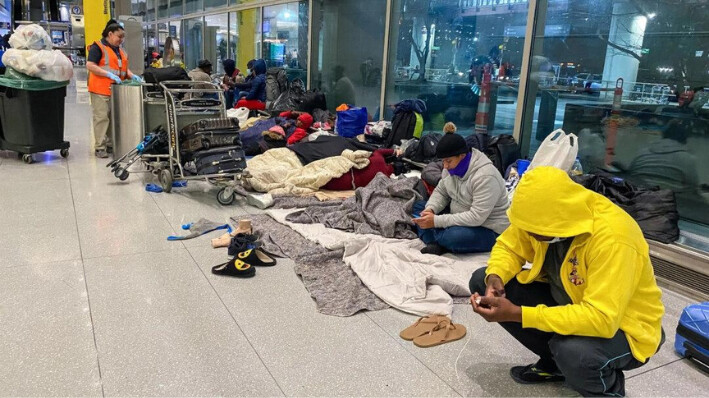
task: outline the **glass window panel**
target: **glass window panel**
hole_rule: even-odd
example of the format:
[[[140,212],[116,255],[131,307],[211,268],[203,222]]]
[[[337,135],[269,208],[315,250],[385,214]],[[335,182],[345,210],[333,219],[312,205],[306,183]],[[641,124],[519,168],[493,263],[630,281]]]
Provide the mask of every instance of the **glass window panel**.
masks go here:
[[[156,0],[157,4],[157,19],[163,19],[168,17],[169,15],[169,0]]]
[[[185,66],[188,71],[192,69],[196,68],[198,62],[203,56],[202,50],[203,46],[203,22],[201,17],[197,18],[183,20],[182,39],[182,50],[184,57]]]
[[[709,32],[709,5],[690,2],[647,1],[613,2],[598,0],[541,0],[539,4],[527,97],[522,126],[523,148],[532,156],[544,138],[557,127],[579,136],[579,157],[585,172],[605,170],[641,185],[656,185],[674,190],[681,217],[687,222],[709,225],[708,199],[709,195],[709,124],[708,91],[699,88],[709,86],[709,55],[706,51],[706,35],[700,32]],[[612,111],[615,98],[619,106],[616,112]],[[616,84],[623,89],[616,92]]]
[[[227,0],[204,0],[204,8],[207,9],[211,9],[226,6],[227,4]]]
[[[307,84],[307,73],[308,1],[301,1],[276,6],[264,7],[263,12],[262,30],[263,34],[262,56],[265,60],[268,67],[283,67],[286,71],[289,81],[298,78]]]
[[[249,60],[258,58],[260,57],[261,39],[260,9],[252,9],[230,13],[229,32],[230,37],[229,50],[229,57],[235,60],[237,68],[245,75],[247,68],[246,66]]]
[[[170,17],[178,17],[183,15],[183,0],[169,0],[169,9],[168,13]]]
[[[450,121],[457,125],[459,133],[466,135],[474,132],[480,94],[484,88],[489,104],[487,122],[480,125],[479,133],[486,131],[491,134],[512,133],[516,110],[518,73],[521,63],[528,10],[527,1],[395,0],[392,4],[392,15],[387,82],[386,105],[392,105],[403,99],[420,98],[427,102],[428,109],[424,117],[426,130],[441,131],[445,122]],[[387,107],[385,119],[392,120],[391,108]],[[484,83],[484,79],[489,79],[490,84]]]
[[[380,104],[381,92],[381,76],[385,28],[386,2],[372,2],[363,7],[361,0],[316,0],[313,4],[313,35],[311,71],[312,86],[326,93],[328,108],[332,111],[343,102],[360,106],[366,106],[370,114],[375,114]]]
[[[146,0],[146,20],[149,21],[154,21],[156,18],[156,9],[157,5],[156,0]]]
[[[211,61],[214,73],[223,73],[223,68],[222,61],[228,58],[228,13],[205,16],[205,37],[204,48],[205,58]]]
[[[139,16],[145,16],[147,8],[146,0],[131,0],[131,9],[132,15]]]
[[[202,11],[204,7],[203,0],[185,0],[185,13],[189,13]]]

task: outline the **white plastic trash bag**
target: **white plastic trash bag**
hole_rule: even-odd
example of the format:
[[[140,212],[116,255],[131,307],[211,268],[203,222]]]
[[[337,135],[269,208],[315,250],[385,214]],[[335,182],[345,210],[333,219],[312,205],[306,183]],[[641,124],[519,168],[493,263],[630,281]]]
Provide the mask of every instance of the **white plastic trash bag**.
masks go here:
[[[227,117],[231,118],[235,118],[239,120],[239,125],[241,126],[245,125],[249,117],[250,110],[248,108],[242,107],[240,108],[232,109],[228,109],[227,112]]]
[[[15,49],[32,50],[51,50],[53,47],[52,40],[44,28],[36,24],[30,24],[28,25],[22,25],[17,28],[11,36],[9,40],[10,46]]]
[[[574,163],[578,153],[578,138],[573,134],[566,133],[561,129],[557,129],[547,136],[537,151],[528,169],[529,170],[539,166],[553,166],[565,171],[569,172]]]
[[[2,57],[2,62],[7,66],[27,75],[50,81],[69,81],[73,76],[73,66],[70,60],[59,50],[20,50],[12,48],[7,50]]]

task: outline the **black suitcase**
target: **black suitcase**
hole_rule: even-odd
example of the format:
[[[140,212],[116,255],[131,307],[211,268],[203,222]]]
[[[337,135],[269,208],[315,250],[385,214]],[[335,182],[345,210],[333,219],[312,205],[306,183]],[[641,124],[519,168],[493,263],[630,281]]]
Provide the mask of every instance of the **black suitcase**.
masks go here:
[[[241,146],[232,146],[200,151],[194,154],[194,158],[197,174],[201,175],[205,175],[229,173],[234,173],[243,171],[246,167],[246,161],[244,152]]]
[[[236,129],[234,130],[239,131],[239,121],[235,118],[211,118],[209,119],[202,119],[183,127],[180,134],[184,137],[188,137],[197,133],[215,130]]]
[[[203,132],[199,132],[184,138],[181,143],[181,148],[183,152],[195,152],[197,151],[229,146],[241,146],[241,142],[238,130],[230,129],[225,129],[223,130],[215,130]]]
[[[222,119],[203,119],[184,127],[181,133],[181,148],[182,152],[186,153],[215,148],[229,146],[241,146],[239,131],[239,124],[237,119],[228,118]]]

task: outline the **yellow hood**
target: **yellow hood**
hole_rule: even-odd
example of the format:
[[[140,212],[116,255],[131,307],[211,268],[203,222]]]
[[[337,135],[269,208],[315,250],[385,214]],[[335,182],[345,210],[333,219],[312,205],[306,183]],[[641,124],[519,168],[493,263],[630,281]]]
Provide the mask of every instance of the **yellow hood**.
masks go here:
[[[550,237],[571,237],[593,232],[593,193],[570,179],[566,172],[554,167],[539,167],[525,173],[516,189],[508,214],[511,225],[527,232]]]

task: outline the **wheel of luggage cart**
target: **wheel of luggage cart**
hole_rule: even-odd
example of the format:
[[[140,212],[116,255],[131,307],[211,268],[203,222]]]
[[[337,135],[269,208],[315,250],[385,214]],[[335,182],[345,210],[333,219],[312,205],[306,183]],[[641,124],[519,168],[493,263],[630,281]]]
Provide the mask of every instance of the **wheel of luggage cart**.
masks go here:
[[[125,181],[129,176],[129,171],[123,168],[119,167],[114,170],[114,176],[120,180],[121,181]]]
[[[34,162],[33,156],[30,154],[23,154],[22,157],[23,162],[27,164],[30,164]]]
[[[235,197],[233,190],[233,188],[229,187],[222,187],[217,194],[217,201],[222,205],[227,206],[233,204]]]
[[[66,158],[67,158],[69,154],[69,150],[67,149],[61,149],[60,152],[61,157]]]
[[[161,171],[160,169],[158,176],[159,182],[164,192],[168,193],[171,192],[173,181],[173,176],[172,172],[168,169],[162,169]]]

